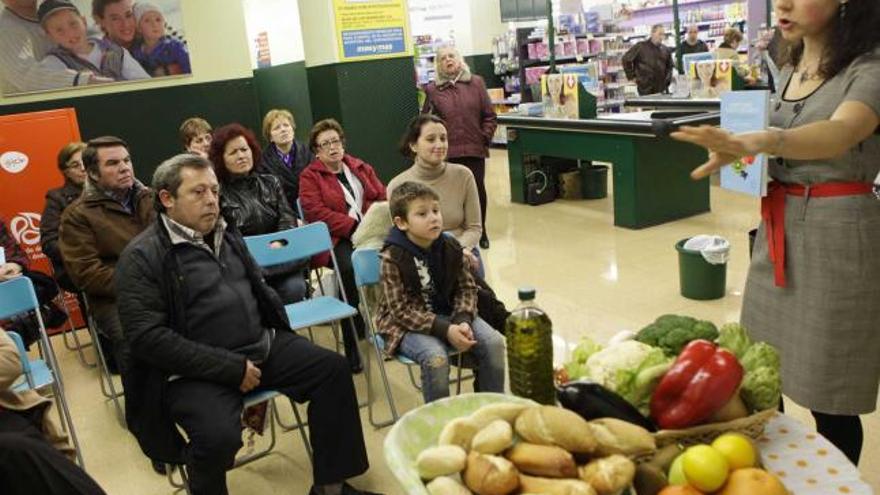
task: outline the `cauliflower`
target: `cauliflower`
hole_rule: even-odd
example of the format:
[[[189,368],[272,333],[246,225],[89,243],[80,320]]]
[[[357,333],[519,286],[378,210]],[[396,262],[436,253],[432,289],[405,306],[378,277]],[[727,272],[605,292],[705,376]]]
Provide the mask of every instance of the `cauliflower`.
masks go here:
[[[587,360],[586,367],[587,377],[621,396],[629,402],[644,412],[647,411],[651,394],[659,381],[672,365],[673,359],[666,356],[662,350],[633,340],[629,340],[608,347],[594,354]]]

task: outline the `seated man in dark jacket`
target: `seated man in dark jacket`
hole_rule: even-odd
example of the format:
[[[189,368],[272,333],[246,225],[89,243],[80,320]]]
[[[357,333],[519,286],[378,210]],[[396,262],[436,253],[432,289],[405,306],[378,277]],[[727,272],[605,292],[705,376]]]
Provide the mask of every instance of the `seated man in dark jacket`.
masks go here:
[[[308,415],[314,451],[314,494],[363,494],[343,481],[367,471],[368,463],[353,382],[344,356],[319,347],[291,331],[279,297],[264,282],[240,235],[219,214],[219,184],[209,161],[194,154],[184,154],[169,159],[157,168],[153,180],[159,219],[130,243],[122,254],[116,273],[120,318],[132,353],[132,387],[127,389],[126,412],[129,427],[149,457],[187,465],[193,494],[226,494],[225,471],[230,468],[241,445],[242,395],[255,390],[276,390],[298,402],[309,401]],[[191,440],[187,447],[173,425],[178,424]]]

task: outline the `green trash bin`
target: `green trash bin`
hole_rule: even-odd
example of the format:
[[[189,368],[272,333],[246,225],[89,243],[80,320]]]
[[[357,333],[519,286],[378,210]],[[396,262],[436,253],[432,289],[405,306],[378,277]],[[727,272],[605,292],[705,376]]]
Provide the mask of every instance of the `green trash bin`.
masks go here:
[[[725,294],[726,288],[726,272],[727,264],[712,264],[706,261],[700,251],[685,249],[684,244],[690,239],[683,239],[675,244],[679,260],[680,294],[687,298],[697,300],[710,300],[722,298]]]
[[[597,166],[591,165],[583,165],[580,169],[582,184],[582,197],[585,199],[602,199],[607,197],[608,191],[608,166],[601,165]]]

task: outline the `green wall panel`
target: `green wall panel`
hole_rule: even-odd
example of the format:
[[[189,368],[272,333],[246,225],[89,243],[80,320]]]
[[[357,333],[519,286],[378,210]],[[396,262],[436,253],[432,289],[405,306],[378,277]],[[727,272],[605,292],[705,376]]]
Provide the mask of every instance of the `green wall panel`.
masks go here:
[[[484,54],[480,55],[464,56],[465,61],[468,65],[473,73],[479,75],[485,80],[487,88],[496,88],[503,87],[503,82],[498,75],[494,74],[494,66],[492,62],[493,54]]]
[[[282,108],[290,110],[293,114],[296,121],[296,138],[307,143],[309,131],[313,125],[312,112],[312,106],[310,100],[307,74],[304,60],[301,61],[267,68],[254,70],[254,83],[256,87],[259,104],[260,119],[269,110],[275,108]]]
[[[307,68],[313,116],[315,121],[329,117],[336,118],[343,125],[346,135],[346,151],[372,164],[382,180],[387,182],[408,165],[407,160],[397,152],[397,143],[408,121],[419,112],[413,62],[410,56],[361,62],[340,63]]]
[[[181,122],[191,116],[202,116],[216,127],[235,121],[254,129],[259,130],[259,117],[255,89],[251,79],[247,78],[136,91],[61,99],[0,107],[0,115],[4,115],[71,107],[76,109],[81,134],[84,139],[110,134],[123,138],[129,143],[136,174],[144,183],[149,183],[154,169],[161,161],[181,151],[177,131]]]

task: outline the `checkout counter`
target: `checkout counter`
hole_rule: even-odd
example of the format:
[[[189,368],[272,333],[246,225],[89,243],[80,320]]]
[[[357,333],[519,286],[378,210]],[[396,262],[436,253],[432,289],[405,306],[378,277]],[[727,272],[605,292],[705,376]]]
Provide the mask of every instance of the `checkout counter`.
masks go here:
[[[720,98],[684,98],[658,94],[628,98],[624,102],[624,107],[648,109],[679,110],[712,111],[720,111]]]
[[[527,155],[532,155],[581,160],[582,167],[589,166],[591,161],[608,162],[612,164],[614,214],[614,225],[634,229],[644,228],[710,211],[708,179],[693,181],[688,174],[707,159],[707,152],[699,147],[671,139],[668,134],[680,125],[718,125],[720,120],[720,112],[691,109],[602,115],[598,118],[578,119],[557,119],[506,114],[498,117],[499,123],[507,126],[510,185],[512,202],[526,203],[527,175]]]

